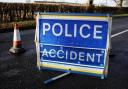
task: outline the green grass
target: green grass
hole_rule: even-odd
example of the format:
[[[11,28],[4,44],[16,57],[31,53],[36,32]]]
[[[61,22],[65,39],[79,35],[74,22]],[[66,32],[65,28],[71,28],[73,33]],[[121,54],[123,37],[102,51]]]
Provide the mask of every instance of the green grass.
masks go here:
[[[23,21],[15,22],[5,23],[1,23],[0,26],[0,30],[9,30],[10,28],[10,30],[14,29],[14,25],[15,23],[19,25],[20,27],[20,29],[30,29],[35,28],[36,24],[35,20],[32,20],[28,21]]]
[[[35,20],[31,20],[27,21],[23,21],[13,22],[4,23],[0,23],[0,31],[13,31],[14,27],[14,24],[16,23],[21,27],[19,28],[23,30],[26,29],[33,29],[34,28],[35,29],[36,28],[36,24]],[[124,17],[128,16],[128,14],[116,14],[112,15],[112,17]]]
[[[117,14],[113,15],[113,17],[124,17],[128,16],[128,14]]]

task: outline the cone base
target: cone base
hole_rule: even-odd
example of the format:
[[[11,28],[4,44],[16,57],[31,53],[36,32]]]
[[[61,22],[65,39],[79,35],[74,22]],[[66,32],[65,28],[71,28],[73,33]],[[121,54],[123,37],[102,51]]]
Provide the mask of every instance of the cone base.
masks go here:
[[[11,47],[13,48],[10,48],[9,52],[15,54],[24,53],[25,51],[25,49],[23,48],[17,48]]]

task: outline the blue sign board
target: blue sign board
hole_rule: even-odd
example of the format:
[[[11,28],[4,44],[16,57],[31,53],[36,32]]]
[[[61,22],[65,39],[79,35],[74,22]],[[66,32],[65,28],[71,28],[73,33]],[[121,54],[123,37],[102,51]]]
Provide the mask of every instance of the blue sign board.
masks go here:
[[[42,63],[43,61],[56,62],[56,63],[59,62],[66,64],[67,63],[72,63],[72,65],[78,64],[85,65],[99,66],[102,67],[104,66],[104,62],[103,58],[104,60],[105,51],[103,50],[86,49],[80,48],[63,47],[59,46],[55,46],[45,45],[41,44],[41,49],[40,47],[41,53],[40,51],[41,59]]]
[[[71,46],[80,47],[94,48],[98,48],[105,49],[106,48],[106,44],[108,29],[108,22],[106,21],[97,21],[81,20],[68,20],[46,19],[39,19],[40,37],[40,41],[41,43],[57,45]]]
[[[39,65],[40,66],[51,68],[66,70],[70,69],[77,72],[90,73],[94,74],[98,74],[102,75],[104,70],[105,70],[106,65],[106,61],[109,42],[109,24],[108,16],[98,16],[100,17],[93,15],[95,16],[77,15],[73,15],[53,14],[41,14],[37,19],[37,25],[38,27],[36,31],[38,32],[37,37],[39,45],[39,58],[38,62],[40,62]]]

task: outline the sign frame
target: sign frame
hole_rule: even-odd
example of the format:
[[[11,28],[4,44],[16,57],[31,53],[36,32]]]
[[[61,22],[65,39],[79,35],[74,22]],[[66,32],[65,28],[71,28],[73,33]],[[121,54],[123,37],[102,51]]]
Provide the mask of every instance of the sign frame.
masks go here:
[[[109,58],[109,54],[111,42],[110,38],[111,39],[112,19],[111,15],[107,14],[95,14],[83,13],[85,14],[77,13],[37,13],[36,19],[36,23],[35,38],[36,49],[37,55],[37,66],[39,70],[44,69],[54,70],[67,72],[70,71],[72,73],[84,74],[88,75],[101,77],[101,79],[105,79],[103,78],[107,77],[108,71]],[[88,68],[84,70],[86,72],[79,71],[79,66],[78,68],[74,68],[72,71],[72,68],[65,68],[64,69],[65,65],[59,65],[59,67],[54,66],[50,64],[41,62],[40,55],[41,57],[40,53],[40,49],[39,34],[39,19],[43,18],[42,17],[42,16],[46,16],[47,18],[47,16],[52,17],[52,16],[58,18],[60,15],[60,19],[62,16],[65,20],[68,16],[78,16],[86,18],[86,19],[91,18],[92,22],[93,20],[93,19],[100,21],[104,21],[104,20],[108,22],[108,29],[107,29],[108,31],[107,36],[106,49],[103,50],[105,51],[104,58],[105,56],[104,60],[105,58],[104,63],[104,69],[103,67],[101,71],[100,68]],[[63,68],[58,68],[61,67]],[[71,19],[70,17],[69,19]]]

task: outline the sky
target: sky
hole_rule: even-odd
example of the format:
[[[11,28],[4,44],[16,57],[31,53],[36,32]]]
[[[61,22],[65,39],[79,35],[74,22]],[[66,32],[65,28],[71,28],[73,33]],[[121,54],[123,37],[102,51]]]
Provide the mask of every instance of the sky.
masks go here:
[[[116,5],[115,3],[114,0],[94,0],[94,4],[101,5],[102,4],[102,5],[106,5],[107,4],[108,6],[115,6]],[[76,3],[76,2],[82,4],[85,3],[87,0],[44,0],[44,1],[61,1],[62,2],[64,1],[64,2],[72,2],[72,3]],[[26,0],[0,0],[0,2],[19,2],[19,3],[23,3],[26,2]],[[31,0],[33,2],[34,0]],[[40,2],[41,0],[39,0]],[[37,0],[38,1],[38,0]],[[42,0],[43,1],[43,0]]]

